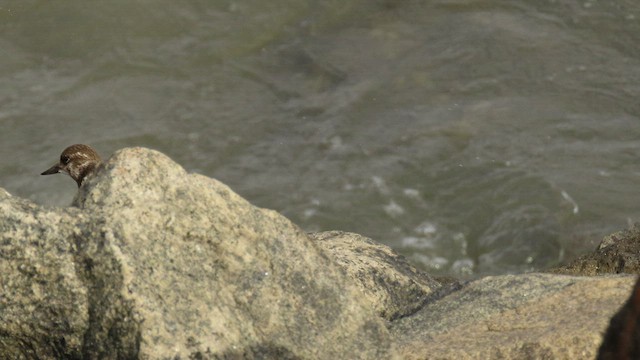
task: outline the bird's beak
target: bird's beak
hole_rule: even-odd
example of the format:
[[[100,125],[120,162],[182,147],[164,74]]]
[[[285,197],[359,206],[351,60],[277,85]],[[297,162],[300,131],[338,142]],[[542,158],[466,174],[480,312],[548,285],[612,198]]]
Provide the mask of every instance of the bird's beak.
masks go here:
[[[57,163],[47,170],[41,173],[41,175],[49,175],[59,173],[61,169],[59,163]]]

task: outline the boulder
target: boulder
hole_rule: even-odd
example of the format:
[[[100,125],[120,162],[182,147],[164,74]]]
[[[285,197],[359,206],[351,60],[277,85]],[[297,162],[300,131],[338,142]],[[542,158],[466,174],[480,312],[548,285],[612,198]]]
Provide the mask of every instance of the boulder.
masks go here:
[[[440,298],[428,303],[416,313],[393,322],[390,326],[403,359],[593,359],[596,355],[609,319],[624,301],[634,282],[633,276],[582,277],[542,274],[522,274],[487,277],[469,282],[447,292],[441,292]]]
[[[316,359],[357,358],[370,359],[395,358],[395,351],[384,323],[375,313],[372,305],[340,267],[301,230],[278,213],[253,206],[218,181],[196,174],[190,174],[161,153],[143,148],[128,148],[116,152],[80,189],[70,209],[48,209],[6,194],[0,196],[0,261],[3,293],[0,299],[0,358],[200,359],[219,358],[277,359],[298,358]]]
[[[5,190],[0,190],[0,359],[79,359],[84,342],[84,335],[89,326],[89,291],[76,247],[82,231],[76,226],[87,219],[79,209],[46,209],[25,200],[10,196]]]
[[[336,231],[309,234],[345,271],[353,283],[357,285],[379,315],[389,321],[412,314],[422,307],[442,285],[432,277],[410,265],[405,258],[395,252],[387,246],[376,242],[359,234]]]
[[[440,282],[411,266],[405,259],[386,246],[357,234],[334,231],[306,234],[277,212],[254,207],[217,180],[189,173],[162,154],[141,147],[120,150],[83,183],[69,208],[49,208],[0,192],[0,359],[484,359],[595,358],[609,320],[626,299],[636,277],[625,275],[585,277],[550,274],[501,275],[472,280]],[[637,227],[608,237],[598,251],[600,257],[563,270],[571,274],[633,271],[639,231]],[[627,340],[637,338],[638,286],[624,308],[615,316],[600,354],[604,359],[637,352]]]
[[[605,237],[594,252],[583,255],[565,265],[560,266],[549,271],[561,274],[586,275],[614,274],[619,273],[640,274],[640,224],[635,224],[628,229],[614,233]]]

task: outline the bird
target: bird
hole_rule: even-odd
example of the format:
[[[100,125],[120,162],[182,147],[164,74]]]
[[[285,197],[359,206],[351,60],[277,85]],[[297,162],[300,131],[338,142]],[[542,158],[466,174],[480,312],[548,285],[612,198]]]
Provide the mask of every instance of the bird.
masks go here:
[[[88,145],[80,144],[75,144],[65,148],[60,156],[59,162],[55,164],[47,170],[41,173],[41,175],[47,175],[56,174],[62,172],[68,174],[77,184],[79,188],[84,180],[95,172],[102,161],[97,151]]]

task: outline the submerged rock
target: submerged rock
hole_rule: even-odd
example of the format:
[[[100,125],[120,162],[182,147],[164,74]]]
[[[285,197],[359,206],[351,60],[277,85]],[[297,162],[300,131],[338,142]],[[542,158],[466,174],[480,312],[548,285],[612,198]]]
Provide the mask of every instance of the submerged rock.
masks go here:
[[[0,358],[125,358],[129,359],[286,358],[394,358],[394,350],[386,327],[342,270],[297,227],[274,211],[256,208],[217,181],[197,174],[187,174],[182,168],[160,153],[142,148],[131,148],[118,151],[94,177],[85,182],[73,202],[75,207],[66,209],[47,209],[11,196],[0,197],[0,251],[3,293],[0,299]]]

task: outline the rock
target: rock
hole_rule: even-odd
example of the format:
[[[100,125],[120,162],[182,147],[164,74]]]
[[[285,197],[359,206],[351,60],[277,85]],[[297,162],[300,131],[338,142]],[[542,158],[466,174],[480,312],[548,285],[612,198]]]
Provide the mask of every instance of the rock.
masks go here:
[[[0,190],[0,359],[46,359],[79,358],[83,342],[83,335],[88,328],[89,316],[88,289],[79,269],[80,265],[77,261],[75,240],[80,233],[76,225],[86,219],[78,209],[62,209],[56,210],[43,208],[23,199],[9,196],[4,189]]]
[[[576,275],[594,275],[623,273],[640,274],[640,224],[635,224],[630,229],[614,233],[605,237],[596,251],[579,257],[568,264],[549,270],[553,273]]]
[[[221,183],[197,174],[187,174],[182,168],[160,153],[142,148],[130,148],[119,151],[92,177],[83,184],[73,203],[76,208],[46,209],[17,198],[0,195],[0,250],[3,292],[0,302],[0,358],[208,359],[212,358],[311,359],[361,358],[366,359],[394,358],[395,350],[383,321],[374,313],[372,304],[346,276],[344,271],[298,228],[276,212],[254,207]]]
[[[397,320],[391,324],[391,330],[396,340],[403,359],[586,359],[595,357],[609,318],[621,304],[633,284],[634,278],[630,276],[598,277],[578,277],[544,274],[524,274],[488,277],[470,282],[457,290],[442,294],[441,298],[429,303],[414,315]]]
[[[414,313],[426,303],[434,292],[441,287],[440,283],[426,273],[420,271],[408,264],[405,258],[397,254],[389,247],[357,234],[337,231],[328,231],[309,235],[342,267],[364,295],[372,303],[373,307],[380,316],[388,320],[392,320]]]
[[[461,359],[594,358],[610,317],[621,306],[635,280],[632,276],[579,277],[554,274],[503,275],[445,285],[413,267],[391,249],[359,235],[335,231],[307,235],[277,212],[254,207],[224,185],[201,175],[189,174],[161,153],[141,148],[121,149],[81,186],[71,208],[55,209],[42,207],[0,191],[0,359],[422,359],[426,358]],[[573,268],[588,273],[633,271],[640,230],[636,227],[608,238],[598,251],[600,256]],[[639,342],[636,326],[640,292],[637,286],[632,297],[614,319],[600,353],[603,359],[638,353],[627,345]]]
[[[640,358],[640,278],[633,289],[630,297],[621,309],[614,315],[604,336],[603,342],[599,350],[598,359],[603,360],[632,359],[636,359]]]

